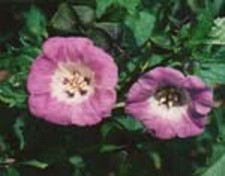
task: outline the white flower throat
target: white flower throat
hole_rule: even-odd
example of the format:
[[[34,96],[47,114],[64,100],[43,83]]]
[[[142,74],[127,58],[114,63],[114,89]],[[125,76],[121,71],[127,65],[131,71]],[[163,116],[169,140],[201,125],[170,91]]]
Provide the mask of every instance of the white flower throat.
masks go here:
[[[69,103],[75,103],[83,101],[94,91],[94,75],[92,71],[84,65],[80,63],[77,63],[68,62],[64,63],[59,63],[57,68],[52,78],[51,88],[52,90],[52,95],[58,99],[58,100]]]

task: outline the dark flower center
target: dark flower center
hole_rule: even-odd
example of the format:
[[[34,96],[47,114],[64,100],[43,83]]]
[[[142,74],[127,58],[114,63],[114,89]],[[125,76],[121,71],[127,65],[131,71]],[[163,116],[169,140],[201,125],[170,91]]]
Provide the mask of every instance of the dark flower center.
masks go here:
[[[187,94],[186,96],[185,91],[179,88],[172,86],[168,86],[160,88],[156,91],[156,92],[154,96],[157,101],[158,99],[159,105],[166,105],[168,109],[176,106],[181,106],[187,103]]]

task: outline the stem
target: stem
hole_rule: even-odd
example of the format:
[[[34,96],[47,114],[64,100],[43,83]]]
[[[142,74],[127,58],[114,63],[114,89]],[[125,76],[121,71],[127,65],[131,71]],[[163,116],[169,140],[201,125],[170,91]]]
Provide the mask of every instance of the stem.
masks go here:
[[[118,102],[114,107],[114,109],[122,108],[125,107],[125,102]]]

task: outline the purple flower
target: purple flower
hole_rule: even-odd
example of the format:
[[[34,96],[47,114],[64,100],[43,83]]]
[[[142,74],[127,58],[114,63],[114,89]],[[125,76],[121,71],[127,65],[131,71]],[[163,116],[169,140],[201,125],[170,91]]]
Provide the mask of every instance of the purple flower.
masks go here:
[[[196,76],[189,76],[185,77],[181,72],[175,69],[167,67],[158,67],[148,72],[139,78],[139,79],[131,88],[127,97],[126,108],[126,112],[142,122],[149,131],[157,137],[163,139],[169,139],[177,136],[182,138],[197,135],[203,132],[207,119],[207,115],[210,111],[212,107],[212,93],[208,87]]]
[[[30,94],[29,99],[29,107],[32,114],[53,123],[64,125],[76,124],[80,126],[91,125],[98,123],[104,118],[109,116],[116,100],[116,93],[115,88],[118,77],[118,69],[111,56],[106,53],[101,49],[93,45],[92,41],[86,38],[76,37],[65,38],[61,37],[53,37],[46,41],[43,46],[43,51],[33,62],[28,79],[28,90]]]

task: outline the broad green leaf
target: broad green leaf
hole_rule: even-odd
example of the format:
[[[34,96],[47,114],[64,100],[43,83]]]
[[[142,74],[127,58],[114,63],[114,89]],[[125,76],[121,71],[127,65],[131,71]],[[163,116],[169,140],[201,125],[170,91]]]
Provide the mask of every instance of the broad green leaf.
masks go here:
[[[125,23],[133,33],[134,36],[136,40],[137,45],[139,46],[141,45],[148,40],[151,35],[152,32],[154,27],[155,21],[155,16],[149,13],[149,12],[142,11],[134,15],[130,15],[126,17]]]
[[[223,154],[219,160],[215,162],[212,166],[208,167],[205,172],[199,175],[200,176],[224,176],[225,170],[225,166],[224,168],[225,162],[225,154]]]
[[[140,0],[117,0],[117,3],[121,6],[127,9],[128,13],[130,14],[134,14],[136,12],[136,8],[140,2]]]
[[[225,45],[225,18],[218,18],[214,20],[214,26],[212,28],[211,32],[209,34],[209,39],[206,39],[206,43],[209,44],[224,45]]]
[[[204,80],[208,85],[212,85],[216,83],[219,83],[224,84],[225,82],[225,63],[201,63],[200,68],[199,67],[196,71],[196,74]]]
[[[96,15],[98,18],[102,16],[105,12],[107,8],[111,6],[115,1],[116,0],[96,0]]]
[[[77,23],[76,15],[75,14],[72,7],[65,3],[64,3],[60,5],[57,12],[56,12],[51,20],[50,25],[55,29],[64,32],[75,32]]]
[[[97,4],[96,11],[96,15],[98,18],[102,16],[104,14],[108,7],[110,7],[112,5],[119,5],[121,7],[125,8],[129,14],[134,14],[136,12],[136,8],[140,2],[140,0],[97,0],[96,3]]]
[[[44,15],[37,7],[33,6],[32,6],[30,10],[25,14],[25,25],[24,30],[29,34],[27,35],[32,35],[29,37],[35,37],[40,40],[41,40],[42,37],[47,37],[47,28],[46,30],[47,25],[47,21],[45,16]]]
[[[197,45],[205,42],[206,39],[210,32],[213,25],[213,17],[212,10],[208,8],[206,9],[205,9],[200,13],[199,14],[197,18],[197,25],[192,27],[192,32],[191,36],[189,35],[191,38],[190,42],[189,40],[190,47],[194,47],[194,45]]]
[[[103,22],[98,22],[100,23],[95,23],[94,25],[95,27],[100,29],[107,33],[112,39],[117,40],[118,40],[121,35],[122,31],[121,29],[121,25],[119,23]]]
[[[73,8],[78,16],[81,23],[85,25],[89,25],[90,24],[95,20],[95,13],[93,9],[87,6],[75,5],[77,6],[73,6]]]
[[[129,131],[134,131],[132,132],[137,131],[143,131],[144,129],[142,124],[140,124],[142,123],[130,117],[119,117],[117,118],[116,119],[116,120],[119,124],[123,126],[123,128],[124,128]]]
[[[107,137],[107,136],[110,132],[111,131],[115,128],[114,127],[113,123],[106,123],[102,124],[102,125],[100,129],[101,134],[103,139]]]

